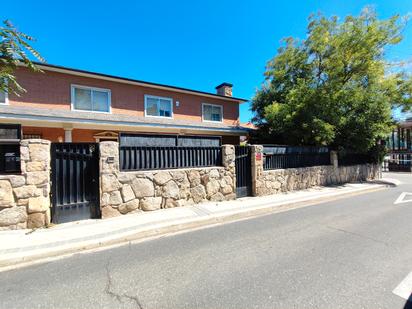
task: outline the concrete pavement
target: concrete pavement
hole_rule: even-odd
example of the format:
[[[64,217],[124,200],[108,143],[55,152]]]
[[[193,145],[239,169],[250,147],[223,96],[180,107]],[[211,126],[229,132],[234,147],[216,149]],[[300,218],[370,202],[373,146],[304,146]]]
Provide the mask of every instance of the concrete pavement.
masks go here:
[[[0,308],[222,308],[411,308],[407,301],[393,292],[412,270],[412,203],[394,204],[399,195],[412,189],[412,175],[395,175],[404,182],[399,186],[319,204],[313,207],[305,207],[176,235],[161,238],[88,254],[79,254],[65,259],[0,273]]]
[[[0,232],[0,270],[18,267],[30,263],[68,254],[120,244],[132,240],[139,240],[166,235],[172,233],[238,220],[269,213],[283,211],[298,207],[306,206],[323,201],[378,190],[386,187],[388,183],[396,183],[396,180],[390,179],[385,182],[354,184],[322,188],[316,188],[289,193],[262,197],[249,197],[227,202],[198,204],[194,206],[168,209],[157,211],[124,216],[103,220],[87,220],[58,225],[48,229],[7,231]]]

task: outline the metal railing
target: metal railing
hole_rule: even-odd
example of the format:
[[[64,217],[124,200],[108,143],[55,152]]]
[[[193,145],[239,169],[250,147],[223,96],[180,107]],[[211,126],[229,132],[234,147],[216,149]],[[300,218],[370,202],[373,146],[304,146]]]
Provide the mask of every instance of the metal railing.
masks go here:
[[[400,152],[392,152],[388,154],[384,161],[383,166],[384,171],[398,171],[411,172],[412,170],[412,152],[406,151],[402,151]]]
[[[222,166],[222,152],[221,147],[165,147],[127,146],[120,146],[119,152],[120,160],[120,169],[124,171],[152,170],[155,169],[169,169],[184,168],[197,167]]]
[[[315,166],[322,165],[330,165],[330,155],[328,151],[324,153],[298,153],[276,154],[265,154],[264,161],[264,170],[279,169],[294,168]]]

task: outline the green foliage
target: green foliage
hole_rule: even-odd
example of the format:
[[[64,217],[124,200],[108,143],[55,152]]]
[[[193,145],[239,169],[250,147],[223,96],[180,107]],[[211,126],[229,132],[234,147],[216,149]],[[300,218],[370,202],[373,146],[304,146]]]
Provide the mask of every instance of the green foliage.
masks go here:
[[[343,148],[366,152],[372,149],[378,139],[383,138],[389,133],[393,124],[391,117],[391,109],[397,105],[406,110],[411,108],[412,78],[405,73],[394,70],[384,59],[385,48],[399,43],[402,39],[401,32],[406,21],[398,16],[394,16],[386,20],[379,20],[373,10],[367,8],[357,17],[349,16],[341,23],[337,17],[327,18],[320,14],[310,16],[307,39],[303,40],[287,38],[275,57],[267,63],[265,75],[267,81],[256,94],[252,102],[252,109],[255,113],[254,122],[259,128],[253,139],[260,142],[305,145],[326,145],[335,148]]]
[[[22,63],[32,70],[35,71],[41,71],[32,62],[29,57],[30,54],[42,62],[44,62],[44,60],[36,50],[32,48],[29,42],[35,39],[21,32],[20,32],[12,25],[10,21],[7,20],[3,22],[4,26],[0,28],[0,91],[8,92],[12,92],[18,95],[23,92],[25,92],[24,88],[18,83],[14,75],[14,73],[19,63]]]

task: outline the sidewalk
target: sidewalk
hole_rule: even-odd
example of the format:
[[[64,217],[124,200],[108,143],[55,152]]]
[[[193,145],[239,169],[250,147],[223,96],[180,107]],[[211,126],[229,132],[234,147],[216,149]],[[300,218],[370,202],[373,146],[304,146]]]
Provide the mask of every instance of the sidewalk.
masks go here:
[[[331,187],[315,188],[308,190],[262,197],[250,197],[219,203],[208,203],[187,207],[164,209],[158,211],[127,215],[103,220],[87,220],[57,225],[48,229],[4,231],[0,232],[0,271],[21,266],[37,261],[43,261],[50,258],[127,242],[134,240],[142,240],[146,238],[164,235],[181,231],[223,223],[265,214],[284,211],[342,197],[384,189],[389,184],[395,185],[393,181],[388,179],[387,181],[371,183],[353,184]]]

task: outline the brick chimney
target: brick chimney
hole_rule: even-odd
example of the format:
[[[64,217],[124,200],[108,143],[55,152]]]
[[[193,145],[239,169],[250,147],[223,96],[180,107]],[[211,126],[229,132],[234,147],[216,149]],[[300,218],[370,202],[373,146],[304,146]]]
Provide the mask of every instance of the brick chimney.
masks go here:
[[[232,89],[233,85],[229,83],[224,82],[216,87],[217,93],[218,95],[232,97]]]

